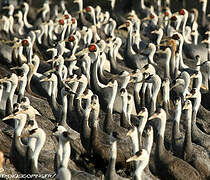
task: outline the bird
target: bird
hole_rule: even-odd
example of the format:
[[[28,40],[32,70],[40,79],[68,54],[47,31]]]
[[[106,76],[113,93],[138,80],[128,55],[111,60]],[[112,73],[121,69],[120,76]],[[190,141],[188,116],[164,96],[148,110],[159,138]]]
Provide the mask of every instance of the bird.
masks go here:
[[[186,110],[186,126],[185,137],[183,145],[182,155],[183,159],[189,163],[196,169],[197,169],[203,179],[209,178],[210,174],[208,170],[209,168],[209,162],[208,158],[206,159],[203,158],[198,151],[196,151],[192,144],[191,129],[192,124],[191,120],[192,114],[192,104],[190,100],[187,100],[184,105],[182,110]]]
[[[112,132],[114,133],[111,133],[110,138],[110,145],[111,143],[110,151],[110,155],[109,164],[106,171],[104,180],[126,180],[129,178],[124,178],[120,176],[116,173],[115,166],[117,154],[117,139],[116,132]]]
[[[172,155],[165,149],[164,142],[164,135],[166,123],[166,113],[163,109],[159,108],[153,115],[149,117],[149,121],[155,118],[158,118],[158,132],[156,145],[155,152],[155,162],[159,170],[158,172],[161,178],[167,177],[174,178],[184,179],[189,178],[197,179],[201,179],[200,175],[197,170],[196,170],[190,165],[181,159]],[[184,171],[183,172],[183,173],[180,172]]]

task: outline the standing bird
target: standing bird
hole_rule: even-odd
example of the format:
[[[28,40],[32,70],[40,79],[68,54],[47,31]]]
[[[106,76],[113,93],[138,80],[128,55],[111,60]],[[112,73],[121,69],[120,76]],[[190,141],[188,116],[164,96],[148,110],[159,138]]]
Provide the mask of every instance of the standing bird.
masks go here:
[[[106,171],[105,176],[105,180],[128,180],[128,178],[124,178],[120,176],[116,173],[115,166],[117,155],[117,136],[116,132],[112,132],[114,133],[111,133],[110,138],[110,145],[111,143],[110,151],[110,155],[109,164]]]
[[[191,178],[194,179],[201,179],[200,175],[197,170],[196,170],[191,166],[183,160],[171,155],[165,148],[164,143],[164,135],[166,123],[166,113],[163,109],[159,108],[149,119],[150,120],[157,118],[158,118],[158,132],[156,145],[155,152],[155,162],[157,166],[160,177],[163,178],[178,179],[182,180]]]

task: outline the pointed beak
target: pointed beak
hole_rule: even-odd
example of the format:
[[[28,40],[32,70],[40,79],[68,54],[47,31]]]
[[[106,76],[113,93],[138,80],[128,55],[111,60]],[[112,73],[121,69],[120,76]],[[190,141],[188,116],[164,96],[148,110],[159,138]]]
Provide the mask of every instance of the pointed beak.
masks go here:
[[[117,28],[119,29],[126,28],[127,27],[126,23],[121,25]]]
[[[45,82],[50,80],[46,77],[42,79],[41,78],[40,82]]]
[[[201,84],[201,88],[204,90],[208,90],[208,88],[203,84]]]
[[[202,43],[208,43],[210,42],[206,39],[202,41],[200,42]]]
[[[14,67],[10,68],[10,70],[15,70],[21,68],[17,66]]]
[[[90,49],[86,48],[84,49],[74,55],[76,56],[80,56],[84,55],[84,54],[89,52],[89,50]]]
[[[15,115],[12,114],[2,119],[2,121],[4,121],[15,118]]]
[[[158,117],[157,113],[155,113],[151,116],[150,116],[148,120],[150,120],[154,119]]]
[[[126,160],[126,162],[137,161],[138,157],[135,155]]]
[[[132,129],[131,129],[127,132],[126,136],[130,136],[132,132]]]
[[[191,79],[195,78],[196,75],[194,74],[190,77]]]
[[[154,33],[157,34],[159,32],[156,30],[155,30],[150,33]]]
[[[53,58],[51,59],[50,59],[46,61],[47,63],[57,61],[55,60],[57,59]]]
[[[147,18],[144,18],[140,21],[144,22],[142,21],[147,21],[151,19],[150,17],[145,17]]]
[[[11,47],[13,48],[17,48],[23,45],[21,44],[20,42],[15,44]]]
[[[1,9],[9,9],[9,6],[5,6]]]
[[[192,97],[192,94],[189,94],[188,96],[187,94],[185,98],[188,99]]]
[[[0,78],[0,83],[3,83],[7,81],[8,79],[9,78],[5,77],[1,79]]]

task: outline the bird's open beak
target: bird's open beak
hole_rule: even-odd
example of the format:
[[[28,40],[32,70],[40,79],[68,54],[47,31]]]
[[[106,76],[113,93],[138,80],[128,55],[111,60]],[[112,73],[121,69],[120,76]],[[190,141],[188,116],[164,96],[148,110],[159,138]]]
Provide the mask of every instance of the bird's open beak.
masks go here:
[[[126,162],[137,161],[137,159],[138,159],[136,155],[133,156],[126,160]]]

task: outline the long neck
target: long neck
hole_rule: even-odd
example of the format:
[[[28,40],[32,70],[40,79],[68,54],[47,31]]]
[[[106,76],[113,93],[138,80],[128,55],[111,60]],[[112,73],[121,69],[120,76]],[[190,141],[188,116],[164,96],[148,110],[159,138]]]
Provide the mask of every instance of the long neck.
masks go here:
[[[145,148],[147,151],[149,155],[150,155],[153,143],[153,133],[151,133],[147,136],[145,145],[146,147]]]
[[[100,83],[98,77],[98,59],[94,62],[93,63],[91,67],[91,74],[90,72],[91,76],[91,86],[96,92],[100,92],[101,90],[101,86],[99,85]]]
[[[135,83],[134,88],[134,96],[135,106],[137,113],[140,111],[140,94],[139,93],[142,86],[142,83]]]
[[[149,161],[149,157],[148,159],[140,160],[137,168],[134,174],[134,178],[135,176],[137,180],[141,180],[143,171],[147,165]]]
[[[26,6],[25,9],[24,15],[23,19],[24,17],[24,22],[27,28],[30,28],[30,24],[29,24],[27,19],[28,11],[29,10]]]
[[[138,132],[135,126],[135,129],[131,137],[133,148],[133,152],[134,154],[139,151],[139,145],[138,136]]]
[[[171,54],[171,50],[169,50],[166,56],[166,67],[164,77],[170,79],[170,64]]]
[[[181,115],[181,103],[180,101],[179,105],[177,105],[175,113],[175,118],[174,119],[172,133],[174,137],[175,138],[181,135],[180,132],[179,127]]]
[[[117,143],[116,145],[117,142],[116,141],[112,143],[110,151],[110,157],[109,164],[107,170],[107,172],[112,173],[114,172],[115,174],[115,167],[117,155]]]
[[[184,82],[183,95],[185,96],[188,91],[188,88],[190,84],[190,79],[188,77],[184,77]]]
[[[65,142],[61,143],[63,144],[63,154],[61,164],[61,166],[67,168],[68,166],[68,164],[70,156],[71,151],[70,144],[69,142]]]
[[[159,123],[158,121],[158,136],[157,140],[155,154],[156,152],[156,157],[160,160],[163,155],[164,157],[166,150],[164,144],[164,135],[166,123],[166,117],[165,115],[164,119],[158,119]]]
[[[140,7],[141,9],[145,9],[145,7],[144,0],[140,0]]]
[[[129,54],[134,54],[134,52],[132,48],[132,34],[133,28],[132,25],[129,29],[128,36],[126,42],[126,53]]]
[[[66,95],[62,95],[62,112],[61,119],[61,123],[63,126],[66,122],[67,116],[68,100]]]
[[[113,108],[115,100],[117,93],[117,91],[118,87],[116,86],[117,87],[112,87],[111,89],[112,93],[111,91],[111,96],[108,106],[108,110],[109,108],[112,113],[113,109]]]
[[[147,121],[148,115],[144,115],[146,116],[141,117],[139,121],[138,132],[139,130],[140,135],[142,135],[143,131]]]
[[[154,84],[153,82],[153,88],[152,99],[154,102],[155,109],[153,110],[156,110],[156,104],[157,98],[161,85],[161,80],[157,75],[157,79],[156,77]]]
[[[46,138],[46,136],[43,130],[41,131],[40,129],[41,133],[41,136],[37,138],[36,146],[31,158],[32,159],[34,160],[34,165],[36,168],[37,170],[38,168],[38,158],[41,150],[44,145]]]
[[[192,152],[193,148],[192,145],[191,130],[191,126],[192,110],[192,106],[191,108],[187,110],[186,117],[186,126],[185,137],[183,147],[183,156],[184,160],[187,160],[188,156],[190,156]]]

